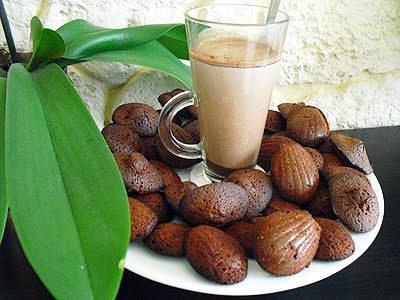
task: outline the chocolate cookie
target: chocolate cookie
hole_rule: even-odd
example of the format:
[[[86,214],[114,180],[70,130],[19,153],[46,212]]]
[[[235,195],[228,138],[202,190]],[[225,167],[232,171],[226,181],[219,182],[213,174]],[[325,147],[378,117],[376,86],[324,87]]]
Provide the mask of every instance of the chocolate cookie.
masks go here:
[[[314,216],[318,217],[322,217],[330,219],[335,219],[337,218],[333,210],[330,196],[328,188],[325,184],[320,184],[318,188],[317,192],[314,198],[309,202],[307,204],[305,208],[308,211]]]
[[[257,161],[257,164],[263,168],[266,171],[270,170],[270,167],[272,156],[282,145],[287,143],[294,144],[295,142],[291,139],[285,136],[277,134],[275,134],[275,135],[263,138],[261,144],[259,153]]]
[[[285,144],[281,146],[279,150],[274,153],[271,165],[271,174],[275,186],[283,197],[291,202],[302,205],[305,204],[312,199],[316,192],[319,184],[319,177],[318,170],[310,154],[300,145],[296,143],[297,144]]]
[[[120,106],[115,110],[112,116],[112,119],[114,123],[125,126],[131,128],[135,132],[141,137],[150,137],[155,135],[157,128],[159,115],[156,110],[152,107],[146,104],[140,103],[128,103]]]
[[[131,130],[130,128],[116,124],[109,124],[103,128],[102,133],[103,136],[110,149],[111,152],[128,152],[126,153],[137,152],[139,143],[139,138],[138,134]]]
[[[278,109],[284,119],[287,120],[290,114],[305,106],[304,102],[299,102],[301,103],[282,103],[278,105]]]
[[[335,132],[331,134],[330,139],[333,144],[337,154],[349,165],[366,174],[369,174],[373,172],[373,169],[369,161],[366,151],[364,143],[360,140],[342,133]]]
[[[173,97],[179,94],[180,93],[184,92],[184,90],[177,88],[179,89],[174,89],[173,91],[164,93],[159,96],[158,98],[158,102],[163,106]],[[192,118],[197,119],[198,117],[197,110],[196,106],[192,105],[191,105],[182,110],[177,114],[185,118]]]
[[[149,162],[160,172],[163,178],[164,185],[165,187],[172,184],[180,183],[182,181],[181,180],[177,173],[171,167],[160,161],[154,160],[150,160]]]
[[[286,211],[297,210],[301,210],[301,207],[298,205],[287,201],[279,197],[275,196],[273,196],[270,201],[265,210],[262,211],[262,215],[267,216],[277,211]]]
[[[287,120],[287,130],[291,138],[296,141],[305,146],[315,147],[317,146],[326,140],[329,134],[329,126],[327,121],[323,113],[317,108],[310,106],[305,106],[290,114]]]
[[[356,174],[361,176],[365,176],[363,173],[353,168],[344,166],[329,166],[331,167],[326,167],[323,174],[326,180],[328,180],[331,178],[340,174],[347,173]]]
[[[174,216],[174,214],[164,197],[163,194],[159,193],[150,193],[152,194],[142,195],[132,195],[134,198],[140,201],[150,207],[156,214],[158,218],[158,223],[164,223],[168,222],[172,220]]]
[[[185,245],[186,256],[190,264],[194,270],[204,277],[212,281],[222,284],[232,284],[240,282],[246,277],[248,267],[246,254],[239,242],[233,237],[219,229],[205,225],[200,225],[190,230],[186,236]]]
[[[288,212],[276,212],[268,216],[265,221],[261,222],[255,235],[254,244],[254,254],[258,263],[265,271],[278,276],[283,276],[297,273],[309,265],[315,255],[317,250],[321,232],[321,228],[308,212],[300,210],[296,210]]]
[[[155,139],[154,137],[151,137],[147,138],[140,138],[137,152],[141,153],[144,156],[149,160],[160,160],[160,157],[157,150],[155,143]]]
[[[319,224],[322,229],[318,249],[314,259],[320,260],[331,261],[344,259],[350,256],[354,253],[355,249],[355,245],[353,240],[351,236],[345,227],[341,224],[331,220],[324,218],[314,217],[315,221]]]
[[[198,187],[195,183],[188,181],[178,183],[169,185],[164,189],[164,195],[167,201],[172,208],[177,212],[179,212],[179,206],[180,202],[183,197],[187,192],[196,188]]]
[[[135,241],[143,238],[149,234],[152,230],[156,224],[158,220],[158,218],[153,210],[143,203],[133,198],[129,198],[130,213],[131,233],[130,240]]]
[[[321,171],[323,167],[324,162],[323,155],[317,150],[313,148],[307,147],[303,147],[306,149],[313,159],[315,164],[317,167],[318,171]]]
[[[249,218],[254,217],[258,215],[265,209],[269,202],[272,196],[273,188],[271,180],[269,176],[265,173],[259,170],[255,169],[241,169],[231,173],[226,177],[224,181],[231,182],[236,184],[245,189],[248,195],[249,203],[248,209],[245,216]]]
[[[226,232],[238,240],[244,249],[248,257],[254,257],[253,251],[254,233],[254,224],[247,221],[240,221],[238,222],[237,222],[225,229],[225,233]]]
[[[379,213],[379,205],[375,194],[368,180],[365,176],[361,176],[354,174],[345,173],[334,177],[329,180],[329,190],[332,202],[332,206],[335,213],[342,222],[351,230],[357,232],[367,232],[374,228],[378,221]]]
[[[186,235],[191,228],[188,226],[180,224],[168,223],[164,223],[156,226],[153,230],[144,240],[144,244],[150,249],[159,254],[169,256],[177,257],[181,257],[185,255],[184,246],[184,240]]]
[[[187,132],[191,134],[196,143],[200,143],[201,138],[200,137],[200,132],[198,120],[197,119],[190,122],[186,123],[183,127]]]
[[[222,227],[233,223],[243,218],[248,208],[248,196],[245,190],[237,185],[230,182],[220,182],[202,186],[187,192],[180,202],[179,210],[184,219],[190,224],[194,226],[201,224],[205,224],[217,227]]]
[[[286,122],[285,120],[279,112],[273,110],[269,110],[268,113],[265,128],[266,131],[270,132],[275,133],[286,130]]]
[[[128,189],[141,194],[146,194],[158,191],[163,187],[163,181],[161,173],[152,165],[148,161],[144,156],[136,152],[131,153],[114,153],[114,157],[121,173],[125,185]]]
[[[160,95],[159,94],[158,101],[163,108],[167,102],[174,96],[175,96],[180,93],[184,92],[184,90],[182,89],[177,88],[170,92],[166,92]]]
[[[194,165],[199,162],[199,160],[193,159],[187,159],[179,157],[169,151],[162,142],[158,134],[157,133],[155,140],[155,144],[160,157],[163,162],[172,167],[177,168],[188,168]],[[172,131],[175,137],[180,141],[189,144],[193,144],[196,142],[193,138],[187,131],[175,124],[172,124]]]
[[[321,173],[325,176],[323,177],[327,178],[328,169],[331,167],[336,166],[344,166],[343,162],[342,162],[338,156],[332,153],[322,153],[324,163],[323,164],[323,168],[322,166]]]

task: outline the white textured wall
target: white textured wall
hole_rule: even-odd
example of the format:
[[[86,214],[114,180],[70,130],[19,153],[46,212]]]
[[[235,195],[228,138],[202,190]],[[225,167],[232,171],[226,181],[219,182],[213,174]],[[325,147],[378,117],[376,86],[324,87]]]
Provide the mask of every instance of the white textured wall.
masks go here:
[[[281,73],[271,106],[274,107],[281,102],[297,102],[302,101],[319,107],[326,113],[332,128],[370,127],[392,125],[400,125],[400,0],[281,0],[281,9],[290,15],[291,21],[286,41]],[[119,28],[139,24],[183,22],[183,12],[190,6],[214,2],[269,4],[268,0],[242,1],[138,0],[6,0],[5,5],[8,11],[17,46],[21,50],[29,50],[29,21],[32,15],[38,15],[47,27],[55,29],[67,21],[77,18],[82,18],[102,26]],[[156,98],[158,94],[182,85],[174,79],[157,72],[120,64],[86,63],[69,68],[69,74],[91,110],[100,128],[108,120],[109,114],[119,103],[139,101],[157,105]],[[1,32],[0,39],[4,45],[4,38]]]

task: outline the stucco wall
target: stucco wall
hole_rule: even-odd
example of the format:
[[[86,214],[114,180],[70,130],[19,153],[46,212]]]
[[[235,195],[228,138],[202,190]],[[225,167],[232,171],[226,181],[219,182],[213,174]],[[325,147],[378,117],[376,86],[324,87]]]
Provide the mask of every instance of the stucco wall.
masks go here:
[[[280,77],[271,104],[272,109],[281,102],[302,102],[320,107],[326,114],[333,129],[346,128],[400,125],[400,0],[303,0],[299,1],[283,0],[280,8],[287,13],[291,19],[285,46]],[[67,21],[77,18],[83,18],[101,26],[118,28],[139,24],[183,22],[183,12],[190,6],[214,2],[269,4],[268,0],[239,1],[135,0],[6,0],[5,2],[18,49],[29,50],[29,20],[34,15],[38,15],[47,27],[55,29]],[[139,101],[157,105],[156,97],[159,93],[183,86],[174,79],[160,73],[122,64],[86,63],[69,68],[69,74],[92,112],[100,128],[108,121],[110,112],[120,103]],[[0,41],[4,45],[4,38],[1,32]]]

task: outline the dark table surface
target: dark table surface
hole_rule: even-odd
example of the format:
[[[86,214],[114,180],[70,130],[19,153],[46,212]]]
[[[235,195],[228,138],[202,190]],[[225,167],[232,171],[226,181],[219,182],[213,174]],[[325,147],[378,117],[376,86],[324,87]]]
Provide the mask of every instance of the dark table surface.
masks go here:
[[[381,128],[350,130],[346,133],[364,140],[370,160],[373,164],[376,176],[381,184],[385,201],[385,213],[382,227],[376,239],[367,251],[358,259],[345,269],[322,281],[298,289],[267,295],[248,297],[253,299],[270,298],[278,299],[301,298],[363,298],[382,299],[395,298],[400,299],[400,204],[400,127]],[[15,241],[16,238],[8,223],[0,249],[0,299],[46,299],[51,297],[29,266]],[[212,299],[221,297],[191,292],[163,285],[141,277],[125,269],[118,297],[120,299]]]

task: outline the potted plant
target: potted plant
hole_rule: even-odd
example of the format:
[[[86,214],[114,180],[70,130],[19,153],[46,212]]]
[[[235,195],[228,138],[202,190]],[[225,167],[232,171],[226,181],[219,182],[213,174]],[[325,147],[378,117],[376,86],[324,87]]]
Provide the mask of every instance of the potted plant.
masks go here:
[[[89,112],[63,69],[70,65],[86,61],[111,61],[138,65],[163,71],[177,78],[188,87],[192,85],[190,70],[180,59],[189,59],[184,24],[145,25],[121,29],[108,29],[99,27],[82,20],[74,20],[54,31],[44,27],[36,16],[31,21],[32,56],[26,64],[19,62],[12,43],[12,38],[8,26],[4,27],[13,60],[9,68],[0,72],[0,191],[0,237],[1,239],[8,214],[11,218],[17,235],[27,259],[45,286],[54,297],[71,299],[84,298],[113,298],[117,293],[124,267],[124,257],[129,243],[130,227],[127,195],[119,172],[112,156]],[[3,10],[2,22],[8,24]]]

